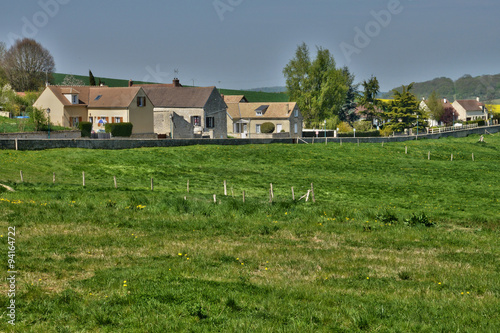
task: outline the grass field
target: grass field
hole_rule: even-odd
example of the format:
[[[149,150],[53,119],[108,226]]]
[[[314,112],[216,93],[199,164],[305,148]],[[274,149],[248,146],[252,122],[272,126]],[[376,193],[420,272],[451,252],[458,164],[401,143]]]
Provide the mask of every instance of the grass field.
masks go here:
[[[500,332],[500,204],[498,194],[500,186],[500,136],[486,136],[483,144],[477,138],[407,141],[408,155],[403,143],[370,144],[205,146],[108,151],[67,149],[28,152],[0,151],[0,183],[14,188],[14,193],[0,186],[0,229],[5,277],[8,269],[8,227],[15,227],[16,311],[16,327],[8,325],[7,307],[9,303],[7,282],[2,282],[0,331],[26,332],[348,332]],[[316,202],[292,201],[291,186],[298,200],[313,184]],[[274,190],[273,204],[269,203],[270,182]],[[223,180],[227,181],[228,197],[223,194]],[[113,176],[117,177],[118,188],[114,189]],[[87,185],[82,186],[82,171]],[[19,181],[22,169],[24,182]]]

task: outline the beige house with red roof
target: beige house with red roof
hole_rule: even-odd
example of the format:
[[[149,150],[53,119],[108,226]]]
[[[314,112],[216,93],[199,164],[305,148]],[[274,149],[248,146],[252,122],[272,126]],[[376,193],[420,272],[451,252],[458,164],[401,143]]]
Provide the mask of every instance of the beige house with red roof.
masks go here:
[[[129,122],[133,124],[133,135],[154,135],[153,114],[153,105],[144,91],[141,87],[112,88],[108,87],[70,86],[48,86],[42,93],[32,106],[45,110],[51,110],[47,114],[50,118],[51,122],[58,125],[66,127],[77,127],[80,121],[88,121],[92,123],[94,131],[104,130],[104,125],[108,123]]]
[[[442,105],[444,110],[448,109],[455,110],[452,103],[451,103],[446,99],[441,99],[440,101]],[[431,117],[429,117],[428,122],[430,127],[433,127],[445,125],[441,121],[434,119]],[[419,107],[423,110],[429,114],[430,110],[427,104],[428,100],[422,100],[420,103]]]
[[[488,111],[484,103],[480,102],[479,97],[475,100],[457,100],[451,104],[459,114],[459,120],[465,121],[478,120],[488,120]]]
[[[302,137],[303,119],[298,106],[295,102],[281,103],[253,103],[241,102],[239,103],[227,103],[228,107],[227,113],[228,119],[228,135],[239,138],[257,138],[280,137]],[[275,131],[271,134],[265,134],[261,132],[262,123],[270,122],[275,125]]]

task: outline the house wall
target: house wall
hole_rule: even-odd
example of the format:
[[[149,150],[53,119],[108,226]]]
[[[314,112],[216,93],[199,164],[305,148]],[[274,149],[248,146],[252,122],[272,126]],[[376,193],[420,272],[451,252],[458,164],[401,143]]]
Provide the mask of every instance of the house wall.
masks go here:
[[[129,118],[128,111],[127,109],[108,109],[92,108],[88,108],[88,116],[93,117],[93,121],[92,130],[96,131],[105,129],[105,124],[99,126],[98,121],[98,117],[108,117],[108,122],[112,124],[112,117],[122,117],[124,122],[131,122]],[[134,134],[136,125],[134,123],[133,128],[133,132]]]
[[[133,134],[146,133],[155,133],[154,126],[154,107],[152,103],[144,91],[141,89],[134,99],[129,107],[129,120],[133,125]],[[137,97],[146,97],[146,106],[142,107],[137,106]]]
[[[68,127],[70,122],[64,122],[65,117],[65,113],[64,106],[60,101],[54,94],[50,89],[46,88],[35,102],[33,106],[40,109],[45,110],[48,108],[51,110],[50,115],[51,124],[52,123],[56,125]]]
[[[154,131],[158,134],[166,134],[167,136],[171,136],[171,129],[173,129],[174,138],[193,138],[195,134],[201,135],[203,130],[203,126],[195,127],[191,126],[191,116],[199,116],[201,120],[201,124],[203,125],[205,120],[204,115],[204,110],[201,108],[157,108],[154,109]],[[170,117],[172,114],[174,121],[173,126],[171,123]]]
[[[227,106],[222,97],[216,88],[214,88],[204,108],[205,112],[205,117],[214,117],[214,128],[206,128],[203,130],[206,132],[212,132],[213,134],[212,138],[222,139],[227,137],[228,130],[227,111]],[[205,127],[206,123],[204,118],[202,124]]]
[[[88,116],[87,107],[85,106],[67,106],[64,108],[64,112],[62,122],[64,127],[73,127],[73,126],[70,120],[71,117],[77,117],[82,119],[82,121],[88,121]],[[51,122],[52,120],[52,110],[51,112]]]

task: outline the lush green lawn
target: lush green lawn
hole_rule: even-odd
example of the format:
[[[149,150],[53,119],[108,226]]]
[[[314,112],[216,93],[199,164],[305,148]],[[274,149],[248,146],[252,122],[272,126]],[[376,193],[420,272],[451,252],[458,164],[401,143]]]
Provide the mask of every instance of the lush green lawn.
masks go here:
[[[223,146],[201,146],[114,151],[58,150],[30,152],[0,151],[0,182],[17,190],[11,193],[0,186],[0,232],[4,246],[4,272],[8,270],[8,226],[16,226],[17,313],[15,331],[52,332],[98,331],[107,332],[240,331],[319,332],[343,331],[422,332],[499,332],[500,284],[499,240],[500,136],[486,136],[486,143],[478,143],[478,137],[411,142],[405,144],[346,144]],[[6,315],[8,285],[4,281],[0,298],[3,305],[0,331],[12,331]],[[297,199],[309,190],[313,182],[316,202],[291,201],[292,185]],[[269,203],[269,183],[274,187],[274,203]],[[223,194],[223,180],[227,180],[228,197]],[[117,177],[118,188],[114,189],[113,176]],[[246,202],[242,203],[242,191],[246,192]],[[217,195],[218,204],[213,204],[213,194]],[[22,169],[25,183],[19,182]],[[82,187],[82,171],[87,185]]]

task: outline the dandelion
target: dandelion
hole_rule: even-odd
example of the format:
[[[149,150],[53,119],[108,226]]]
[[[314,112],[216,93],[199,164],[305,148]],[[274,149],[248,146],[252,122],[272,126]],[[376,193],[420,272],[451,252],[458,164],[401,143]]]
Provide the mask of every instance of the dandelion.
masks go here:
[[[367,277],[367,280],[369,280],[369,277]]]
[[[244,265],[243,261],[241,264],[242,265]]]
[[[179,256],[182,256],[182,253],[178,253]]]
[[[267,271],[268,269],[266,266],[265,270]]]

